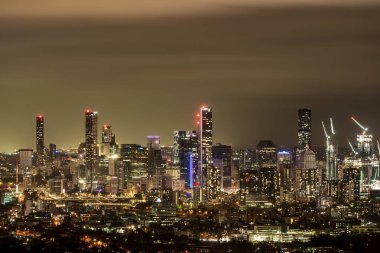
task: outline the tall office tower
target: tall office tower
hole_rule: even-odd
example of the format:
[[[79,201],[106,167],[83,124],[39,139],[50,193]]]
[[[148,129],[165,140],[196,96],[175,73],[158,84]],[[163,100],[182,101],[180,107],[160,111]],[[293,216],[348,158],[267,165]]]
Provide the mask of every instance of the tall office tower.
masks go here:
[[[45,158],[44,135],[44,119],[43,115],[39,115],[37,116],[36,117],[36,141],[37,161],[37,166],[44,166],[45,164]]]
[[[266,195],[269,198],[273,200],[277,197],[278,182],[277,167],[276,161],[277,157],[277,151],[275,146],[273,142],[269,140],[263,140],[258,143],[256,151],[256,158],[258,174],[257,189],[258,193]]]
[[[291,152],[287,151],[281,151],[277,153],[277,168],[279,176],[278,183],[279,181],[279,192],[280,200],[281,202],[285,201],[289,201],[293,198],[291,197],[292,189],[292,169],[293,167],[292,156]]]
[[[199,182],[201,187],[206,187],[206,197],[208,196],[210,188],[213,188],[212,183],[215,180],[207,180],[207,174],[212,174],[206,171],[212,166],[212,148],[213,138],[212,131],[213,127],[212,120],[212,109],[209,107],[202,106],[199,114],[197,114],[198,119],[197,123],[199,127],[198,133],[199,143],[198,155],[199,159],[199,163],[197,175],[197,182]]]
[[[194,174],[197,167],[198,159],[198,136],[195,131],[191,132],[187,131],[175,131],[174,133],[175,145],[177,150],[176,151],[177,154],[173,155],[173,158],[178,159],[178,164],[180,168],[180,179],[185,181],[185,186],[189,189],[193,188],[194,178]]]
[[[99,170],[100,174],[105,175],[110,173],[108,173],[111,167],[113,171],[116,168],[113,168],[117,163],[117,150],[118,148],[115,140],[115,136],[112,132],[112,128],[110,125],[106,124],[102,126],[102,143],[99,144]],[[110,175],[114,175],[116,174],[112,174]]]
[[[98,153],[97,145],[98,141],[98,130],[97,132],[98,113],[87,109],[85,112],[85,160],[87,172],[86,174],[87,180],[88,185],[89,183],[89,188],[92,192],[93,184],[93,180],[95,176],[95,171],[97,167]]]
[[[148,176],[148,149],[137,144],[121,144],[120,151],[120,156],[122,164],[123,169],[124,181],[123,183],[126,188],[130,188],[131,185],[134,185],[134,182],[138,182],[140,180],[146,179]]]
[[[310,148],[311,146],[311,110],[306,108],[303,108],[298,110],[298,144],[299,148],[304,149],[307,144]]]
[[[18,185],[19,187],[18,181],[20,173],[22,176],[23,174],[23,190],[26,190],[30,188],[32,183],[31,179],[32,173],[31,169],[32,167],[32,162],[33,150],[31,149],[20,149],[19,152],[19,166],[17,167],[18,171],[16,169],[16,189],[18,192]]]
[[[162,159],[160,143],[160,136],[147,136],[147,145],[149,161],[148,164],[148,170],[150,175],[158,174],[162,174],[163,167],[164,163]]]
[[[308,201],[317,197],[318,191],[319,174],[318,172],[315,154],[312,150],[308,149],[304,149],[297,152],[296,157],[296,174],[295,191],[297,194],[297,200]]]
[[[234,181],[239,181],[240,193],[240,200],[243,204],[245,202],[246,196],[251,191],[251,185],[254,180],[253,170],[254,152],[252,149],[242,149],[244,150],[234,151],[232,155],[232,175],[234,175]]]
[[[220,168],[221,172],[221,187],[222,189],[226,189],[231,188],[232,184],[232,147],[228,145],[223,145],[219,143],[212,147],[212,151],[213,165]]]

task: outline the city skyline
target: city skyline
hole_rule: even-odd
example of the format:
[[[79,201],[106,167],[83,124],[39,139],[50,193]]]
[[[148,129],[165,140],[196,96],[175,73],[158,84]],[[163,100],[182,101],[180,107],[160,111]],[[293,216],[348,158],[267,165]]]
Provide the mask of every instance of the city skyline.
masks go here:
[[[377,103],[380,92],[380,0],[115,0],[111,1],[97,0],[0,0],[0,139],[0,252],[204,252],[215,253],[238,252],[378,252],[380,244],[380,115]]]
[[[311,126],[312,138],[312,146],[323,146],[325,141],[324,136],[324,131],[322,125],[321,126],[322,121],[315,122],[314,115],[315,112],[309,108],[298,108],[294,114],[294,125],[292,131],[294,134],[292,143],[281,143],[270,137],[264,138],[257,137],[257,142],[253,142],[247,145],[239,145],[232,142],[231,143],[221,142],[220,139],[224,139],[220,136],[215,136],[214,139],[213,144],[221,143],[225,144],[232,145],[236,148],[254,148],[260,140],[272,140],[278,148],[285,147],[295,147],[299,145],[298,141],[299,141],[297,134],[299,125],[298,121],[299,113],[298,115],[300,109],[309,109],[314,112],[311,120],[312,128]],[[174,141],[173,136],[173,131],[184,130],[182,129],[195,130],[199,127],[198,122],[198,118],[199,112],[195,111],[192,116],[192,125],[174,129],[167,129],[161,132],[164,136],[165,141],[160,143],[165,146],[172,146]],[[347,117],[347,123],[352,129],[351,135],[347,136],[343,136],[339,135],[340,126],[335,125],[338,133],[338,144],[342,147],[349,147],[347,140],[354,140],[360,131],[354,121],[352,121],[353,116]],[[150,135],[158,135],[162,141],[162,135],[157,134],[157,132],[148,133],[137,138],[142,140],[139,142],[133,142],[126,140],[120,140],[119,136],[124,134],[118,132],[118,126],[114,126],[114,131],[116,127],[117,144],[133,144],[146,145],[146,137]],[[85,139],[82,135],[82,138],[77,140],[76,144],[75,141],[71,141],[72,145],[60,145],[60,143],[54,142],[54,139],[45,139],[45,148],[51,143],[54,143],[59,149],[78,148],[79,144],[85,143]],[[52,131],[49,127],[49,118],[46,117],[46,114],[38,113],[32,118],[37,121],[37,125],[39,119],[47,120],[44,124],[47,124],[43,128],[44,136],[48,133]],[[0,150],[0,152],[11,152],[16,151],[19,149],[32,148],[36,145],[32,135],[30,136],[32,144],[29,146],[26,145],[6,150]],[[97,122],[97,128],[102,129],[102,127],[114,125],[108,122],[103,122],[100,117],[100,121]],[[373,134],[376,138],[377,134],[374,134],[373,127],[369,125],[359,117],[354,116],[360,121],[369,128],[369,132]],[[98,119],[99,111],[90,109],[87,107],[82,111],[86,114],[93,111]],[[81,132],[85,131],[86,122],[82,122],[82,126],[75,130]],[[102,140],[102,132],[98,132],[96,138]],[[28,131],[35,135],[34,129],[32,126]],[[50,136],[54,136],[54,132],[47,135]]]

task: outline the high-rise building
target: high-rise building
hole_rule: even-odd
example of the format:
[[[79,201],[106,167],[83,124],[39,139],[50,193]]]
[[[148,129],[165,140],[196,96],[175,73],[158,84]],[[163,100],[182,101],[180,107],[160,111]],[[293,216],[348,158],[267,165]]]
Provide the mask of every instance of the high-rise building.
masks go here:
[[[350,202],[358,201],[360,197],[360,174],[361,174],[359,169],[354,167],[347,167],[343,169],[343,175],[341,189],[342,187],[341,196],[341,201],[344,203],[352,203]]]
[[[218,198],[221,188],[221,166],[216,165],[218,166],[210,165],[207,168],[207,181],[206,186],[207,184],[206,192],[208,201],[209,200],[214,200]]]
[[[277,168],[279,176],[279,191],[280,201],[286,201],[291,200],[292,196],[291,197],[293,183],[292,185],[292,174],[293,170],[292,169],[293,167],[292,156],[291,152],[284,150],[277,153]]]
[[[213,188],[212,183],[216,180],[207,180],[207,175],[210,175],[214,173],[208,173],[207,170],[211,169],[212,163],[212,152],[213,136],[212,132],[213,128],[212,119],[212,111],[211,107],[202,106],[199,114],[197,114],[198,119],[197,123],[199,127],[198,133],[199,143],[198,155],[199,157],[199,163],[197,175],[197,180],[200,184],[201,187],[206,187],[206,196],[209,197],[209,189]]]
[[[114,168],[117,163],[117,159],[114,157],[117,157],[117,150],[118,148],[115,140],[115,136],[112,131],[112,127],[110,125],[106,124],[102,126],[102,141],[99,145],[99,170],[100,174],[104,175],[108,174],[112,175],[116,175],[108,173],[111,169],[112,172],[115,168]]]
[[[18,191],[19,174],[20,175],[21,173],[23,180],[23,189],[25,190],[30,188],[31,186],[32,166],[32,162],[33,150],[31,149],[20,149],[19,152],[19,165],[16,170],[16,191]]]
[[[149,174],[151,175],[158,174],[162,174],[162,173],[164,162],[162,158],[161,151],[160,140],[160,136],[147,136],[147,145],[149,161],[148,162],[148,166]]]
[[[299,148],[305,148],[307,144],[310,148],[311,146],[311,110],[306,108],[303,108],[298,110],[298,144]]]
[[[137,144],[121,144],[120,151],[120,156],[122,164],[123,169],[124,183],[125,188],[128,188],[136,182],[146,179],[148,176],[148,149]]]
[[[257,180],[257,193],[259,193],[267,196],[268,198],[273,199],[277,196],[278,184],[278,177],[276,160],[277,158],[277,151],[275,145],[272,141],[268,140],[263,140],[258,143],[256,151],[256,157],[258,177]]]
[[[244,150],[234,151],[232,155],[232,169],[235,180],[239,180],[240,194],[240,200],[243,204],[246,199],[246,195],[252,192],[252,186],[255,181],[256,174],[254,174],[253,166],[254,156],[254,151],[251,149],[242,149]]]
[[[19,165],[21,170],[25,168],[30,168],[32,166],[32,162],[33,150],[31,149],[20,149],[19,152]],[[19,171],[20,173],[23,171]]]
[[[37,166],[44,166],[45,164],[45,158],[44,135],[44,117],[43,115],[39,115],[37,116],[36,117],[36,142],[37,162]]]
[[[178,161],[177,165],[179,165],[180,169],[180,179],[186,181],[186,188],[193,188],[194,178],[194,174],[196,170],[197,166],[198,158],[198,136],[195,131],[191,132],[187,131],[174,131],[174,145],[176,148],[176,154],[173,154],[173,158]]]
[[[93,180],[95,176],[95,172],[97,167],[98,155],[98,150],[97,146],[98,140],[98,130],[97,126],[98,118],[98,113],[87,109],[85,112],[85,160],[87,172],[86,175],[87,179],[87,183],[89,183],[90,190],[92,190],[93,184]]]
[[[319,174],[316,161],[315,154],[312,150],[308,149],[298,151],[296,155],[296,174],[295,191],[297,194],[297,199],[303,201],[308,201],[317,197],[318,191]]]
[[[182,130],[180,131],[174,131],[173,146],[173,156],[172,161],[174,165],[178,165],[180,162],[179,157],[180,143],[181,139],[183,139],[186,135],[186,131]]]
[[[232,147],[229,145],[223,145],[219,143],[212,147],[212,152],[213,164],[215,167],[217,162],[218,164],[217,168],[218,167],[220,167],[221,173],[221,187],[222,189],[226,189],[231,188],[232,184]]]

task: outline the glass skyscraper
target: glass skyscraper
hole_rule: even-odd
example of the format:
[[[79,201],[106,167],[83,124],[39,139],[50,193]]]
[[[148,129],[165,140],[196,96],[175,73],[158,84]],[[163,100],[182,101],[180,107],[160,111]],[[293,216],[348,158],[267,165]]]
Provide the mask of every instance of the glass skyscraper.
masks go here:
[[[98,130],[97,126],[98,118],[98,113],[87,109],[85,112],[85,160],[87,171],[87,181],[90,185],[90,190],[92,190],[92,183],[94,175],[95,170],[97,166],[98,154],[97,144],[98,142]]]
[[[310,148],[311,144],[311,110],[306,108],[302,108],[298,110],[298,144],[299,148],[305,148],[307,144]]]
[[[39,115],[37,116],[36,117],[36,142],[37,162],[37,166],[44,166],[45,164],[45,157],[44,139],[44,117],[43,115]]]

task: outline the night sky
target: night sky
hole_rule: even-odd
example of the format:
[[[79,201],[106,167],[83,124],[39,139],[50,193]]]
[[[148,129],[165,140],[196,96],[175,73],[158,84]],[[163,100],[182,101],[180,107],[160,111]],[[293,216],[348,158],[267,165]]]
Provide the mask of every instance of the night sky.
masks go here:
[[[106,123],[111,124],[118,143],[131,143],[146,144],[146,135],[160,135],[162,144],[172,144],[172,131],[177,130],[190,130],[195,128],[195,113],[202,104],[213,106],[214,142],[232,144],[236,147],[256,146],[260,139],[271,139],[277,144],[295,145],[297,140],[297,108],[311,107],[313,115],[313,144],[324,143],[321,121],[333,116],[340,144],[346,146],[346,138],[354,139],[358,129],[350,119],[351,114],[369,128],[376,138],[380,138],[380,1],[337,1],[290,1],[206,0],[184,1],[176,0],[148,1],[112,1],[112,6],[105,6],[108,1],[49,1],[45,0],[27,1],[0,0],[0,112],[2,120],[0,126],[0,151],[9,151],[15,148],[35,148],[35,114],[45,114],[45,144],[54,143],[60,148],[75,147],[84,140],[84,110],[89,107],[99,112],[99,125]]]

